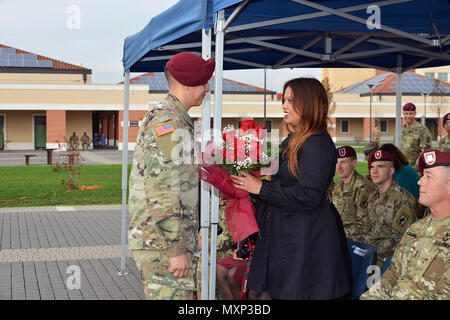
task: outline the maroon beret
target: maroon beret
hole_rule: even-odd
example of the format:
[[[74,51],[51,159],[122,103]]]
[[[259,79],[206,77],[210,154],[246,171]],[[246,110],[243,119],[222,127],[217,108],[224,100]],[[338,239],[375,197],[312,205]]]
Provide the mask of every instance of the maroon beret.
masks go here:
[[[181,84],[187,86],[198,86],[206,84],[211,78],[215,68],[215,62],[214,58],[211,58],[206,61],[203,58],[196,54],[188,52],[183,52],[177,54],[168,61],[166,66],[171,75]]]
[[[336,149],[336,157],[338,158],[353,157],[357,157],[355,150],[350,146],[344,146]]]
[[[416,111],[416,107],[413,103],[409,102],[410,103],[406,103],[403,107],[403,111]]]
[[[447,113],[443,118],[443,126],[445,126],[445,122],[449,120],[450,120],[450,113]]]
[[[418,168],[421,175],[423,175],[423,170],[427,168],[430,168],[438,166],[450,166],[450,152],[444,152],[437,150],[429,150],[423,152],[419,159]]]
[[[379,149],[372,152],[368,160],[368,167],[370,171],[371,162],[382,161],[394,161],[393,157],[392,156],[389,152]]]

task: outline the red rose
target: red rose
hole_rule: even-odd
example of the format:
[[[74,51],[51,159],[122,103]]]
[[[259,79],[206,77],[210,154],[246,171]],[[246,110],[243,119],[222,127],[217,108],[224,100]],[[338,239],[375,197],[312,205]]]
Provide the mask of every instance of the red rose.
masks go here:
[[[256,128],[256,122],[253,120],[243,120],[240,125],[240,129],[241,135],[250,129],[252,129]]]

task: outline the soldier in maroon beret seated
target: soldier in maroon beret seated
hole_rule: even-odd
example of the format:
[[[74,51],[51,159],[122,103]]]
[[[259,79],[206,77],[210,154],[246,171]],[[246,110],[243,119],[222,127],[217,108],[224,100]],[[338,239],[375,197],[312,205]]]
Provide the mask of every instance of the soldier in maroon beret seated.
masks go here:
[[[419,159],[419,169],[423,177],[419,180],[420,192],[419,202],[430,209],[430,215],[416,222],[407,229],[393,256],[390,267],[383,275],[380,281],[370,288],[370,290],[362,295],[361,299],[376,299],[441,300],[448,300],[450,284],[448,262],[450,243],[450,152],[443,152],[436,150],[429,150],[422,153]]]
[[[422,210],[416,199],[405,189],[401,187],[394,181],[393,176],[395,171],[394,164],[394,158],[390,153],[384,150],[378,149],[373,152],[370,157],[368,163],[371,178],[377,189],[371,196],[368,201],[367,213],[367,219],[364,223],[366,236],[364,243],[367,243],[375,247],[377,252],[377,265],[381,267],[385,259],[391,257],[403,234],[409,225],[411,225],[418,217],[422,215]]]

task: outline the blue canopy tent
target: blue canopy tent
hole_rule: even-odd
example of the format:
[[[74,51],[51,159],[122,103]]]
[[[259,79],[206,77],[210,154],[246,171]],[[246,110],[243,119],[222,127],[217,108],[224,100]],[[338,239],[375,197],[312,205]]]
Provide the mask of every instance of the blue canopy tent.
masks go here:
[[[443,1],[407,0],[390,0],[373,2],[352,0],[316,1],[296,0],[180,0],[177,4],[156,17],[140,32],[125,39],[124,52],[125,89],[124,120],[128,110],[128,88],[130,72],[163,71],[166,62],[179,51],[192,51],[207,57],[212,45],[215,49],[216,67],[214,122],[214,129],[221,129],[222,70],[265,68],[273,69],[309,67],[351,67],[374,68],[396,73],[396,144],[400,145],[401,133],[401,74],[408,70],[450,64],[450,6]],[[212,227],[217,223],[218,194],[214,192],[212,199]],[[209,210],[202,198],[202,224],[208,221],[204,216]],[[203,104],[202,119],[209,119],[209,104]],[[204,31],[214,27],[215,36],[214,42]],[[209,121],[202,121],[202,132],[208,129]],[[125,133],[128,129],[124,125],[124,153],[127,141]],[[211,266],[216,264],[213,250]],[[213,229],[211,247],[215,246]],[[126,173],[123,191],[126,196]],[[211,283],[215,283],[215,278],[211,271]],[[209,298],[214,298],[212,289]],[[202,295],[203,299],[203,279],[202,275]]]

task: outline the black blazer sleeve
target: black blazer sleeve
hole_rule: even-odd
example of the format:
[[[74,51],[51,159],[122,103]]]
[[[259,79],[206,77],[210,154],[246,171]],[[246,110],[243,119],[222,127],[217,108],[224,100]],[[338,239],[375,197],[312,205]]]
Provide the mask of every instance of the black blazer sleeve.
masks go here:
[[[260,191],[259,198],[263,201],[275,206],[282,207],[295,208],[299,211],[309,211],[317,208],[324,199],[331,180],[334,174],[336,162],[335,150],[329,140],[329,136],[324,133],[319,135],[314,135],[307,139],[298,152],[298,182],[290,186],[282,186],[280,181],[272,182],[264,181]]]

